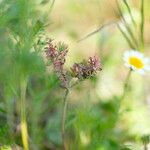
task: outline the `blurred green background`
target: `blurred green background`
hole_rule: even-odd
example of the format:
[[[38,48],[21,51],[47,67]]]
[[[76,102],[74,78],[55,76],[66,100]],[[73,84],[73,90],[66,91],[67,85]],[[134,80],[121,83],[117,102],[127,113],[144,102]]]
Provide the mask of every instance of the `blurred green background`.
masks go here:
[[[22,145],[20,133],[20,119],[19,110],[20,104],[19,99],[20,93],[19,82],[22,75],[28,76],[28,83],[26,95],[26,108],[29,133],[29,142],[31,150],[62,150],[62,142],[60,130],[61,115],[62,109],[62,100],[65,92],[59,87],[59,83],[57,77],[45,64],[45,55],[44,50],[46,37],[50,37],[56,41],[61,41],[67,44],[69,48],[69,52],[67,56],[66,68],[70,68],[74,62],[80,62],[92,55],[98,55],[101,60],[103,70],[97,74],[94,78],[82,82],[72,89],[68,97],[69,103],[67,113],[66,127],[67,143],[70,150],[144,150],[142,137],[149,136],[150,132],[150,73],[146,73],[144,77],[139,75],[134,71],[131,76],[129,89],[124,100],[120,103],[119,99],[123,92],[123,86],[128,70],[124,65],[123,58],[123,53],[130,48],[128,44],[115,24],[111,24],[95,34],[79,42],[82,38],[96,30],[105,23],[112,22],[121,22],[121,17],[114,12],[118,10],[116,0],[57,0],[53,1],[47,0],[13,0],[0,0],[0,146],[9,146],[13,149],[21,149]],[[145,55],[150,56],[150,0],[145,0]],[[140,0],[129,0],[129,4],[133,13],[134,19],[138,24],[140,21]],[[122,7],[122,11],[133,31],[136,34],[129,17],[128,11],[121,1],[119,1]],[[135,38],[139,39],[138,34]]]

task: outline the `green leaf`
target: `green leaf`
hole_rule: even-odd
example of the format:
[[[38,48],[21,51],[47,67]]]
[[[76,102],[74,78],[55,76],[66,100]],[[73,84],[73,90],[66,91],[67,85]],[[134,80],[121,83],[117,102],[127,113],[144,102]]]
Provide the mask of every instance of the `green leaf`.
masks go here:
[[[38,20],[33,27],[32,35],[35,36],[38,32],[39,34],[39,30],[40,32],[43,27],[44,25],[44,23],[43,23],[39,20]]]

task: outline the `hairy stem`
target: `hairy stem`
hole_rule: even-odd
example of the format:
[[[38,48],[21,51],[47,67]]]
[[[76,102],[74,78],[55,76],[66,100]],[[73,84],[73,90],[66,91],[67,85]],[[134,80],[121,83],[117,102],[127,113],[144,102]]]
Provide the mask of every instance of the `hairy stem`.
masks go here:
[[[63,101],[63,105],[62,116],[61,129],[62,139],[63,145],[63,149],[66,150],[67,150],[67,146],[65,136],[65,122],[66,118],[67,106],[68,102],[67,104],[67,98],[69,93],[69,89],[66,89],[65,94]]]
[[[25,150],[29,150],[28,137],[27,123],[26,118],[26,113],[25,108],[26,110],[25,105],[26,93],[27,83],[27,79],[23,78],[22,78],[20,82],[20,91],[21,89],[20,93],[21,92],[20,98],[21,108],[20,106],[21,111],[20,109],[21,113],[21,133],[22,141],[24,149]]]

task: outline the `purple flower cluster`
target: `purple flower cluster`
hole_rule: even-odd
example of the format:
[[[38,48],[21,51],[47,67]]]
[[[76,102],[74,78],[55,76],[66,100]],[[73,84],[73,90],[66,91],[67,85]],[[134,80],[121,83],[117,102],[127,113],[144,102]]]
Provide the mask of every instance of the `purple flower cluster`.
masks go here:
[[[66,56],[68,52],[68,48],[65,44],[61,43],[60,43],[56,45],[52,43],[54,42],[50,39],[47,44],[48,44],[48,47],[46,47],[46,52],[47,58],[51,60],[53,64],[54,70],[56,73],[58,77],[61,82],[61,86],[65,88],[67,88],[69,83],[68,82],[67,72],[64,68],[64,65],[66,60]]]
[[[84,79],[94,76],[97,72],[98,71],[102,70],[101,67],[101,65],[99,59],[95,56],[93,57],[89,57],[89,59],[90,60],[79,63],[75,63],[71,69],[72,71],[73,76],[78,78],[79,79]]]
[[[65,88],[68,88],[69,86],[69,80],[71,76],[70,76],[68,75],[72,75],[72,77],[78,78],[80,80],[89,78],[95,75],[97,72],[98,71],[102,70],[101,67],[101,65],[99,59],[95,56],[91,57],[90,56],[88,61],[86,61],[79,63],[73,63],[75,64],[71,67],[71,71],[67,71],[64,69],[64,65],[66,60],[66,56],[68,52],[68,47],[64,44],[62,43],[54,44],[52,40],[50,40],[48,41],[48,45],[46,48],[46,52],[47,58],[51,60],[52,64],[53,64],[54,70],[56,73],[61,83],[61,86]]]

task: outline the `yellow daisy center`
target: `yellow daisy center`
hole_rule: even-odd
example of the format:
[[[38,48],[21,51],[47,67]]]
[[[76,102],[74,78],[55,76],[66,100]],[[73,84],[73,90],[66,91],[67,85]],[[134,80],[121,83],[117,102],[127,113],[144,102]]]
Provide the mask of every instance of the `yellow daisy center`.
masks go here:
[[[138,69],[142,69],[144,66],[144,64],[142,60],[141,59],[134,56],[133,56],[129,58],[129,61],[130,65],[131,65]]]

